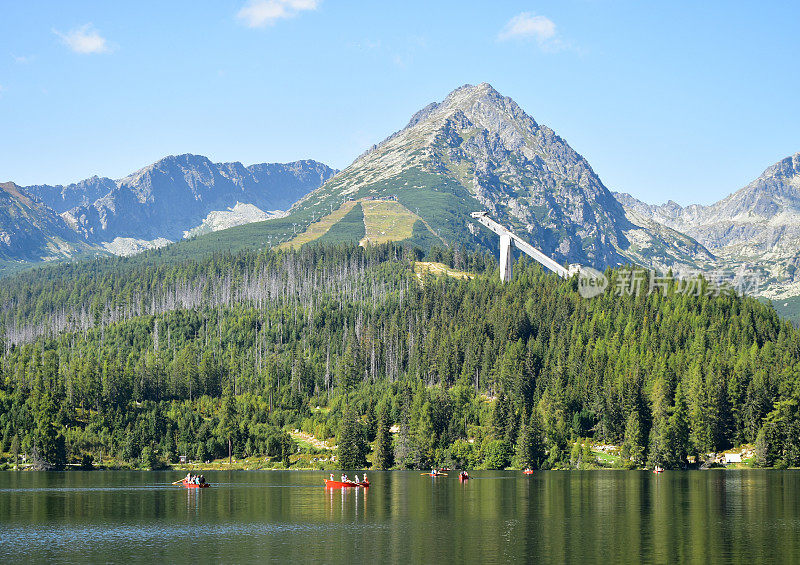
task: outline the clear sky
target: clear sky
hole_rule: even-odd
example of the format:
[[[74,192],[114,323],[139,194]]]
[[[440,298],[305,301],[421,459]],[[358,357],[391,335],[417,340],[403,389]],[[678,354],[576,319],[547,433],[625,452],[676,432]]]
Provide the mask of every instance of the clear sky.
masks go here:
[[[745,185],[776,160],[800,151],[800,74],[798,70],[800,6],[792,2],[664,2],[573,0],[527,2],[264,0],[98,2],[4,0],[0,9],[0,181],[11,180],[21,184],[73,182],[95,174],[119,178],[168,154],[198,153],[217,161],[282,162],[311,157],[341,169],[371,145],[404,126],[412,113],[463,84],[487,81],[540,122],[551,127],[586,157],[610,189],[629,192],[650,202],[710,203]]]

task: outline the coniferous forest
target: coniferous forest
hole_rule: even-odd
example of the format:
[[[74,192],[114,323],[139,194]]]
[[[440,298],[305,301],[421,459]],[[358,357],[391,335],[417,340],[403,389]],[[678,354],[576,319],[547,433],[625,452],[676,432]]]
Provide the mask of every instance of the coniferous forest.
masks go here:
[[[765,303],[730,293],[679,294],[668,289],[620,297],[610,290],[591,300],[578,295],[576,279],[565,281],[522,259],[516,264],[513,283],[500,283],[493,255],[434,247],[425,258],[420,250],[390,244],[365,248],[343,245],[309,246],[293,252],[251,251],[182,262],[119,259],[70,264],[17,275],[0,284],[0,453],[6,467],[23,458],[41,467],[90,466],[103,460],[148,469],[177,462],[179,454],[200,461],[260,456],[277,466],[306,464],[289,432],[298,430],[338,445],[338,460],[322,465],[352,468],[509,467],[558,468],[586,466],[588,441],[620,446],[624,465],[682,468],[710,453],[747,443],[755,446],[755,465],[800,466],[800,333]],[[442,262],[473,277],[418,275],[413,266],[421,260]]]

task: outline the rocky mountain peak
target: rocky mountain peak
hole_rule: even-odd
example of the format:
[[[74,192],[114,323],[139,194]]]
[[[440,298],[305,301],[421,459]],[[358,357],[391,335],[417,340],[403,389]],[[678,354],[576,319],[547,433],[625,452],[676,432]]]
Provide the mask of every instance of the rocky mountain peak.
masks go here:
[[[476,85],[464,85],[450,92],[442,101],[429,104],[413,115],[405,127],[371,148],[354,161],[349,167],[297,204],[295,208],[330,205],[348,198],[386,193],[401,198],[405,187],[427,190],[423,177],[434,184],[429,190],[438,192],[438,182],[460,186],[468,200],[461,205],[470,210],[487,209],[501,221],[522,232],[542,249],[559,260],[601,266],[637,259],[652,248],[667,249],[665,263],[687,255],[685,249],[697,247],[697,243],[663,229],[653,234],[629,221],[623,208],[603,184],[586,160],[552,130],[539,124],[512,99],[501,94],[487,82]],[[454,238],[461,228],[476,236],[468,216],[444,220],[452,227]],[[410,196],[406,205],[432,224],[442,221],[434,210],[428,210],[429,218],[416,206],[417,196]],[[637,250],[633,255],[625,254],[630,247],[627,232],[637,236]],[[680,238],[681,250],[671,244]]]

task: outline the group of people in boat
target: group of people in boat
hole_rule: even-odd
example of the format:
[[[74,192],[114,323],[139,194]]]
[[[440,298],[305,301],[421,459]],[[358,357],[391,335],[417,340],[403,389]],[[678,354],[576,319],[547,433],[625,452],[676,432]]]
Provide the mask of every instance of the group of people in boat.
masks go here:
[[[184,482],[190,484],[195,484],[200,485],[205,484],[205,477],[202,475],[195,475],[191,473],[187,473],[186,477],[184,478]]]
[[[345,483],[360,484],[364,483],[368,483],[367,476],[365,472],[360,482],[357,474],[355,475],[353,480],[349,479],[346,474],[341,474],[340,482]],[[331,472],[329,479],[331,481],[335,481],[333,474]]]

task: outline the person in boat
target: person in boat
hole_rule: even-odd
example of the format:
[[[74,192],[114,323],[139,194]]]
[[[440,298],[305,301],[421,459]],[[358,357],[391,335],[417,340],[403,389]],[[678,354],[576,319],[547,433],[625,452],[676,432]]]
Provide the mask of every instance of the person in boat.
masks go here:
[[[354,477],[354,481],[355,483],[359,483],[359,479],[357,473]]]
[[[362,478],[362,482],[364,483],[368,483],[368,481],[366,473],[365,472]]]
[[[187,473],[186,477],[184,479],[185,482],[190,483],[192,479],[192,475],[191,473]]]
[[[468,473],[465,471],[461,471],[460,473],[460,477],[463,479],[468,479],[469,477]]]
[[[348,479],[346,474],[342,474],[341,477],[341,482],[348,482]]]
[[[203,485],[206,482],[205,479],[204,475],[200,475],[199,480],[199,484]]]
[[[332,483],[334,480],[334,475],[331,473],[329,477],[329,479]]]

